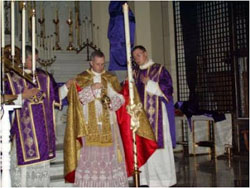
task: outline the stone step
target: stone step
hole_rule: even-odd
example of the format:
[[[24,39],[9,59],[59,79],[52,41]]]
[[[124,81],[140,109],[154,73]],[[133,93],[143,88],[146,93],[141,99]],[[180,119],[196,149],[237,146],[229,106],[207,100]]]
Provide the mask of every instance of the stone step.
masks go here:
[[[65,183],[64,180],[63,175],[60,175],[56,176],[51,176],[50,181],[50,187],[73,187],[73,184],[69,183]]]
[[[56,150],[56,155],[55,159],[54,159],[50,161],[54,163],[57,162],[63,162],[64,160],[63,156],[64,158],[63,154],[63,150]]]
[[[64,165],[63,161],[59,162],[53,162],[53,160],[50,164],[50,172],[51,176],[56,176],[63,175],[64,173]]]
[[[50,162],[50,175],[51,173],[50,180],[50,187],[71,187],[74,185],[72,184],[65,184],[64,179],[64,169],[63,152],[63,145],[62,143],[58,143],[56,146],[56,158]]]

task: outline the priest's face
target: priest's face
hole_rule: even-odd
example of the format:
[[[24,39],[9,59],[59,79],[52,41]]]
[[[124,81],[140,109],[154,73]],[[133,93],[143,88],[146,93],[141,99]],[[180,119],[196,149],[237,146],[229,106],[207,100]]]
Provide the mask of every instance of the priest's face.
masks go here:
[[[133,55],[132,53],[134,59],[137,65],[138,64],[140,66],[144,64],[148,61],[148,57],[147,52],[140,49],[137,49],[133,51]]]
[[[103,57],[98,57],[96,56],[90,63],[92,68],[94,72],[101,73],[104,71],[105,65],[105,58]]]

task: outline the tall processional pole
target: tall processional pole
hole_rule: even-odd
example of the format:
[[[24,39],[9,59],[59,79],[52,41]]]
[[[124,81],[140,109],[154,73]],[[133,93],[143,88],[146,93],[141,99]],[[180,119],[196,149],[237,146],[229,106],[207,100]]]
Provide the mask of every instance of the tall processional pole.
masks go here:
[[[126,2],[123,6],[123,7],[125,29],[126,51],[127,59],[128,81],[129,89],[129,96],[130,102],[128,106],[127,105],[127,110],[131,117],[131,126],[133,139],[133,143],[134,163],[134,181],[135,187],[139,187],[140,185],[140,178],[139,173],[137,153],[136,138],[136,132],[139,127],[139,112],[140,112],[142,108],[142,104],[140,103],[136,105],[134,99],[134,93],[133,86],[134,82],[132,72],[131,52],[130,36],[129,21],[128,9],[128,5]]]

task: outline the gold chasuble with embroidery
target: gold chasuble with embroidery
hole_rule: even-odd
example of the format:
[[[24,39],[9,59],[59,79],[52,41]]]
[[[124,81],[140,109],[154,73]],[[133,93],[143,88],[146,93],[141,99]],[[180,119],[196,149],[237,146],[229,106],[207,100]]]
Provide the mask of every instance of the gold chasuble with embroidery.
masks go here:
[[[99,100],[103,104],[106,102],[102,100],[107,96],[107,89],[109,83],[115,92],[119,92],[121,89],[120,85],[116,76],[112,75],[111,73],[105,72],[101,74],[101,82],[104,87],[102,90],[102,96],[92,101],[87,104],[88,116],[88,121],[84,117],[83,104],[79,97],[79,92],[83,91],[85,92],[84,88],[90,87],[94,82],[94,76],[95,76],[91,70],[88,70],[76,76],[76,83],[71,85],[70,89],[69,87],[68,100],[69,104],[68,109],[67,126],[65,131],[64,146],[64,173],[66,182],[75,183],[75,173],[78,163],[80,152],[82,145],[82,136],[84,139],[84,145],[88,146],[107,147],[112,145],[114,141],[112,135],[110,120],[110,116],[109,109],[104,105],[102,105],[102,114],[98,117],[96,117],[97,110],[95,106],[95,100]],[[101,129],[99,128],[98,123],[99,121],[102,122]]]

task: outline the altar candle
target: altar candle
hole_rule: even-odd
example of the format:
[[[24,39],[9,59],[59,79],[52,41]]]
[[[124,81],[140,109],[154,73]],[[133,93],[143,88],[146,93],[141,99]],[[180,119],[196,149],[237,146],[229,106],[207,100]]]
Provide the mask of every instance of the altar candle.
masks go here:
[[[4,1],[2,0],[1,3],[1,8],[2,6],[1,10],[2,14],[1,15],[2,19],[1,26],[2,30],[0,31],[2,32],[1,35],[2,33],[1,38],[2,38],[1,47],[4,48],[5,44],[5,22],[4,7]]]
[[[36,58],[35,45],[36,47],[35,39],[36,35],[35,34],[35,9],[33,9],[32,12],[32,67],[33,79],[33,83],[35,80],[35,76],[34,78],[36,66]]]
[[[69,12],[69,19],[72,20],[72,11],[70,7]]]
[[[26,52],[25,47],[25,31],[26,19],[25,21],[26,16],[26,12],[25,8],[26,4],[24,1],[22,11],[22,59],[23,69],[25,65],[25,58],[26,60],[25,54],[25,50]]]
[[[58,9],[56,7],[55,14],[55,21],[59,20],[58,19]]]
[[[11,3],[11,53],[13,59],[15,55],[15,28],[14,24],[15,18],[15,13],[14,0],[12,0]]]
[[[131,47],[130,43],[130,39],[129,24],[128,5],[126,2],[123,6],[124,21],[125,29],[126,48],[127,59],[128,65],[128,72],[129,88],[130,102],[131,106],[134,102],[134,97],[133,86],[131,82],[133,79],[132,75],[131,58],[131,51],[130,47]]]

